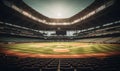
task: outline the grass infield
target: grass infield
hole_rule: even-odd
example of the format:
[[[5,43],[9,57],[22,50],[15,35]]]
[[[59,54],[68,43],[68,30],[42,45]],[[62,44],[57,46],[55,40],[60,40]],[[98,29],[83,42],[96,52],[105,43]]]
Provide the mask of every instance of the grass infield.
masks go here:
[[[65,55],[69,56],[72,55],[76,56],[74,55],[90,54],[105,53],[107,54],[113,52],[120,52],[120,45],[118,44],[104,44],[92,43],[88,43],[72,42],[40,42],[38,43],[23,43],[7,44],[1,44],[2,48],[3,50],[4,48],[4,52],[8,50],[12,52],[14,52],[26,54],[35,54],[39,55],[37,54],[42,55],[52,55],[50,56],[58,55],[59,58],[59,55]]]

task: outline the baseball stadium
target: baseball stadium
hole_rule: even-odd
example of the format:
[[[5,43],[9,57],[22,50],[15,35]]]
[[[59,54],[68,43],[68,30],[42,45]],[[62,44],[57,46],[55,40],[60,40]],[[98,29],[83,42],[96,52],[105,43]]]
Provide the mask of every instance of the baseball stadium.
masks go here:
[[[1,0],[0,3],[0,71],[120,71],[120,1],[118,0]]]

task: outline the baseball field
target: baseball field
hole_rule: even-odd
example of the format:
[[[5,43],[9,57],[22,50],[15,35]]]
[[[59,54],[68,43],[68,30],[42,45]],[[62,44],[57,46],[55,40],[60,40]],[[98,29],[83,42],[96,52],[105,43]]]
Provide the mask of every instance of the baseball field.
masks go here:
[[[106,56],[120,54],[120,45],[118,44],[106,44],[92,43],[88,43],[72,42],[40,42],[38,43],[21,43],[5,44],[0,44],[1,48],[1,52],[3,52],[9,55],[16,55],[22,57],[32,57],[47,58],[76,58],[87,57],[102,56]]]

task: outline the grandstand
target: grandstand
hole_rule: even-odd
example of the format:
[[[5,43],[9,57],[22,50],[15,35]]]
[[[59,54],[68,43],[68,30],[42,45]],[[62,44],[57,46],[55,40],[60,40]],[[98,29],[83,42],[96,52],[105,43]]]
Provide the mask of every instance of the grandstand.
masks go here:
[[[27,0],[1,0],[0,3],[0,71],[120,71],[120,1],[118,0],[93,0],[89,1],[85,0],[52,0],[49,2],[50,0],[38,0],[34,1],[29,0],[27,3]],[[66,4],[66,10],[71,8],[71,6],[76,7],[69,12],[71,12],[72,15],[68,17],[61,17],[66,15],[62,11],[58,11],[64,9],[65,12],[65,9],[64,4]],[[34,5],[38,7],[37,4],[41,4],[39,8],[43,11],[44,10],[48,12],[46,13],[46,14],[40,13],[30,5]],[[53,14],[51,15],[57,14],[57,17],[51,17],[47,16],[47,14],[48,13],[51,13],[53,9],[57,11]],[[42,5],[47,5],[48,3],[50,4],[56,4],[52,6],[48,5],[49,8],[45,9],[43,9],[47,7],[42,7]],[[59,10],[56,10],[54,6],[56,5],[57,6]],[[83,6],[86,5],[85,8],[81,7]],[[70,4],[71,5],[67,6],[69,2]],[[57,4],[58,2],[63,4]],[[72,14],[74,12],[76,13]]]

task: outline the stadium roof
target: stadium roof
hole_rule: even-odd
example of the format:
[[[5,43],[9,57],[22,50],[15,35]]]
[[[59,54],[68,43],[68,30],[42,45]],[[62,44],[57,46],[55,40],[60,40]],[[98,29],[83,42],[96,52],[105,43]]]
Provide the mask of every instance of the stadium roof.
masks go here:
[[[106,23],[107,23],[119,20],[120,18],[120,13],[119,15],[120,10],[119,3],[120,1],[118,0],[96,0],[89,6],[77,14],[76,14],[73,16],[69,18],[61,19],[49,18],[39,13],[32,8],[28,6],[25,2],[22,1],[24,0],[0,0],[3,2],[0,2],[0,12],[1,10],[0,17],[0,21],[6,22],[17,25],[33,29],[40,30],[57,30],[59,28],[62,30],[78,30],[90,28],[95,26],[102,25]]]
[[[35,10],[47,17],[52,18],[69,18],[73,16],[81,11],[93,3],[95,0],[23,0],[26,4]]]

